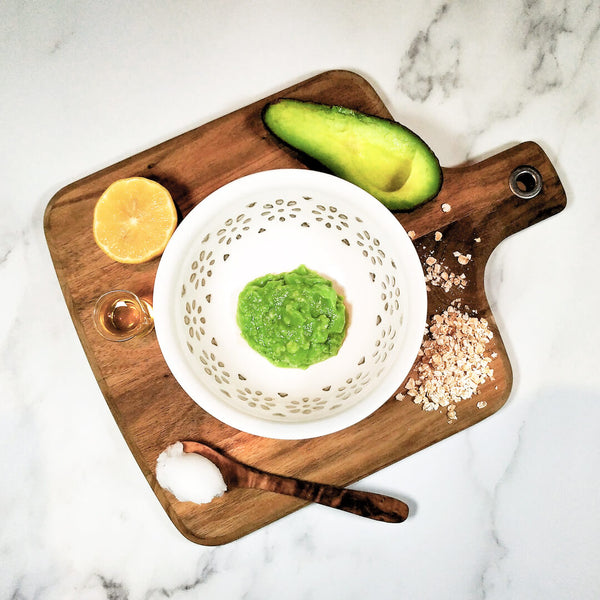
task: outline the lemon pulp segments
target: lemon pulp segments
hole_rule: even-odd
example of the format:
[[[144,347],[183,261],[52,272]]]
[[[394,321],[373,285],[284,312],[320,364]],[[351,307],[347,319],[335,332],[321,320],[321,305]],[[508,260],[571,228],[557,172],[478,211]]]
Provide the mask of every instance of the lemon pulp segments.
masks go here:
[[[99,247],[112,259],[119,262],[132,264],[145,262],[162,254],[177,224],[177,214],[170,192],[157,182],[141,177],[134,177],[115,181],[109,186],[99,199],[94,210],[93,229],[94,238]]]

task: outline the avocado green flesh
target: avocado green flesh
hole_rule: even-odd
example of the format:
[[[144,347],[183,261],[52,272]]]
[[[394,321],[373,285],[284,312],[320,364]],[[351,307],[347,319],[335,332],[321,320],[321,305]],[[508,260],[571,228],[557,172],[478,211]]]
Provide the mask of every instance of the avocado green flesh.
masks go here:
[[[346,324],[346,311],[343,298],[337,294],[329,280],[301,265],[293,271],[275,275],[269,274],[258,278],[247,284],[238,297],[237,320],[242,335],[249,345],[276,366],[306,369],[311,365],[336,355],[344,341]]]
[[[333,173],[363,188],[391,209],[406,209],[411,208],[435,196],[441,188],[442,174],[439,162],[429,147],[415,134],[398,123],[345,108],[288,99],[283,99],[268,105],[262,117],[269,130],[286,143],[319,161]]]

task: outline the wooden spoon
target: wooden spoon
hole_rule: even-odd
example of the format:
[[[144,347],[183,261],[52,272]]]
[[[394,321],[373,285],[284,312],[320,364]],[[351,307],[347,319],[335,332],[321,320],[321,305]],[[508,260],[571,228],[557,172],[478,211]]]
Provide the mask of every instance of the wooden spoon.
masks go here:
[[[227,487],[252,488],[264,490],[299,498],[376,520],[393,523],[402,522],[408,517],[409,508],[405,503],[397,499],[379,494],[337,487],[330,485],[305,481],[293,478],[268,473],[240,463],[201,443],[192,441],[182,441],[184,452],[200,454],[215,464],[220,470]]]

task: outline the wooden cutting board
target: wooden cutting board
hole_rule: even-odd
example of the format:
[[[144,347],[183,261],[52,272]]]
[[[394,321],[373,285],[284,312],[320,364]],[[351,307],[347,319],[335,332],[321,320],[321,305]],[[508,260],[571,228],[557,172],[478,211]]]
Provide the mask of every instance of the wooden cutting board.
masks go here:
[[[261,121],[261,111],[268,100],[285,96],[347,106],[389,118],[390,114],[372,87],[361,77],[348,71],[328,71],[163,143],[65,187],[52,198],[46,210],[44,224],[47,241],[70,314],[103,395],[121,431],[150,486],[177,528],[190,540],[205,545],[218,545],[237,539],[302,507],[303,501],[256,490],[233,490],[205,506],[179,502],[155,482],[155,464],[158,454],[169,444],[186,439],[203,441],[248,464],[275,473],[345,486],[478,422],[496,412],[508,398],[512,382],[511,366],[484,292],[484,268],[494,247],[508,236],[562,210],[567,201],[555,169],[539,146],[531,142],[523,143],[479,163],[444,169],[444,184],[438,197],[413,211],[396,215],[407,231],[415,231],[415,244],[422,261],[432,255],[466,277],[465,290],[432,287],[428,297],[430,315],[444,311],[456,297],[489,321],[494,337],[487,349],[497,355],[491,364],[496,377],[482,385],[478,397],[458,404],[458,420],[451,425],[443,412],[425,412],[410,400],[391,399],[367,419],[341,432],[310,440],[284,441],[256,437],[236,430],[209,416],[185,394],[172,376],[162,356],[154,334],[122,344],[103,340],[94,329],[91,313],[96,299],[107,290],[127,288],[151,299],[158,259],[142,265],[125,265],[110,261],[96,246],[91,233],[94,203],[109,184],[122,177],[141,176],[156,180],[170,190],[182,218],[209,193],[240,176],[275,168],[320,168],[269,136]],[[523,164],[537,168],[543,179],[543,191],[533,199],[522,200],[509,191],[508,179],[512,171]],[[454,251],[473,256],[465,267],[457,263]],[[442,241],[434,241],[435,230],[443,233]],[[443,202],[451,206],[449,213],[441,210]],[[482,410],[475,405],[483,400],[488,404]]]

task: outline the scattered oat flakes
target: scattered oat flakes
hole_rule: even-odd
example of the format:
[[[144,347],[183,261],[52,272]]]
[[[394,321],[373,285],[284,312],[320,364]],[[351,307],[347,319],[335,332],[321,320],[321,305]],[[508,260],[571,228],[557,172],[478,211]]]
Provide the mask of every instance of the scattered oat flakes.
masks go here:
[[[408,230],[408,235],[410,239],[415,239],[415,235],[416,235],[414,230],[410,230],[409,232]]]
[[[465,265],[469,263],[472,257],[471,253],[465,255],[458,251],[454,251],[453,256],[457,258],[457,260],[461,265]]]
[[[479,401],[477,404],[477,408],[480,409],[482,409],[486,407],[487,406],[487,402],[485,401]]]
[[[454,404],[449,404],[447,408],[447,410],[446,415],[448,420],[448,424],[451,424],[458,419],[456,412],[456,405]]]
[[[487,380],[493,378],[493,370],[489,365],[493,358],[485,355],[485,347],[493,337],[486,320],[471,316],[457,307],[451,305],[442,313],[433,316],[427,328],[413,376],[409,378],[405,385],[407,395],[425,411],[436,411],[441,407],[446,408],[446,415],[449,423],[456,420],[456,404],[477,394],[479,386]]]
[[[453,272],[449,272],[446,268],[433,257],[428,257],[425,262],[427,266],[425,270],[425,278],[426,284],[430,284],[433,286],[442,288],[444,292],[449,292],[454,286],[462,290],[467,286],[466,276],[463,274],[458,275]]]
[[[481,242],[481,238],[479,237],[475,238],[474,237],[474,241],[477,243],[480,243]]]
[[[451,205],[447,203],[443,203],[441,206],[441,210],[445,213],[446,213],[450,212],[451,208]]]
[[[441,240],[443,236],[441,232],[440,231],[436,231],[434,235],[435,241],[439,241]]]

